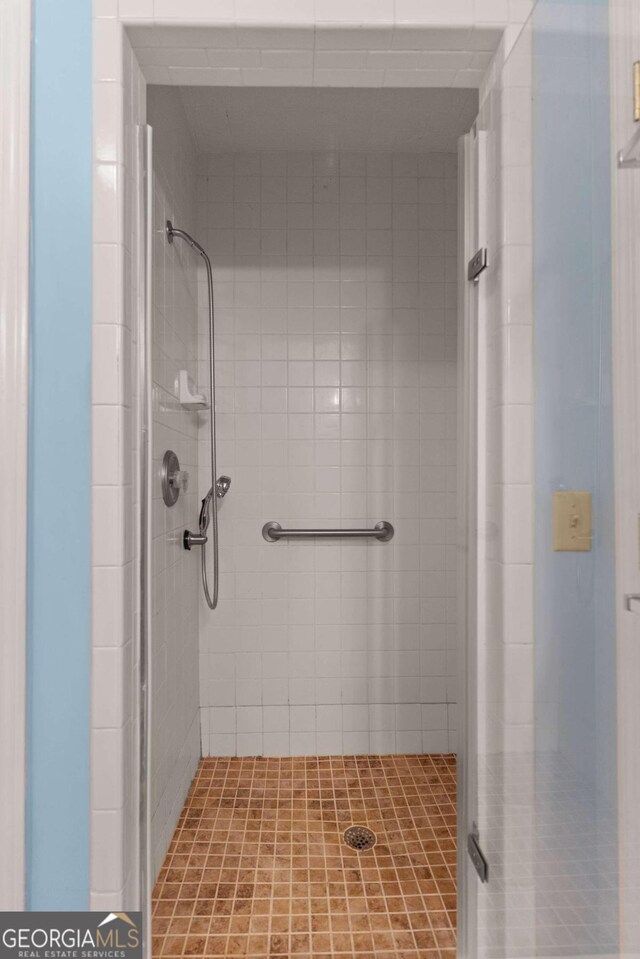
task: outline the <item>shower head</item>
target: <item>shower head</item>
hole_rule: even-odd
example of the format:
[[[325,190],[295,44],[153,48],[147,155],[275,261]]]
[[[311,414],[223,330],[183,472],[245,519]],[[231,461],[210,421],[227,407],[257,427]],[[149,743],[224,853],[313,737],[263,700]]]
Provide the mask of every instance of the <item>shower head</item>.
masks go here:
[[[200,533],[205,533],[208,529],[210,521],[210,506],[213,493],[213,486],[208,492],[203,500],[202,500],[199,518],[199,527]]]
[[[211,503],[213,497],[214,489],[212,486],[202,501],[199,522],[199,528],[201,533],[206,532],[209,526]],[[217,480],[215,486],[215,490],[217,498],[224,498],[230,487],[231,483],[231,478],[226,475],[221,475]]]
[[[225,475],[221,475],[216,482],[216,494],[218,498],[224,498],[230,487],[231,483],[231,478]]]

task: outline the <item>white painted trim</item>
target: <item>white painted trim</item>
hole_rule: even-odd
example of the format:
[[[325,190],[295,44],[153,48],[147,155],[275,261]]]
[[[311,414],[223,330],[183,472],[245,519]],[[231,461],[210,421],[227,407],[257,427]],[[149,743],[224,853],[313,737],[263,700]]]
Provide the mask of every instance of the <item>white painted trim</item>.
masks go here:
[[[1,0],[0,7],[0,200],[3,221],[0,233],[0,426],[5,462],[11,473],[0,500],[0,709],[0,849],[0,910],[24,910],[25,852],[26,562],[27,498],[29,269],[29,161],[31,8],[30,0]]]
[[[472,881],[464,836],[475,814],[477,795],[477,743],[471,723],[475,711],[474,704],[469,702],[468,689],[473,686],[477,672],[476,651],[475,568],[476,550],[469,534],[477,497],[475,437],[470,416],[471,396],[475,396],[476,338],[469,336],[469,330],[473,329],[470,288],[464,277],[464,266],[468,256],[473,221],[472,132],[460,138],[458,153],[458,244],[459,265],[458,366],[459,375],[458,398],[458,501],[457,510],[458,532],[458,575],[459,683],[461,691],[458,706],[459,724],[458,757],[458,954],[465,957],[475,956],[477,935],[476,924],[477,902],[476,884]]]
[[[482,827],[478,811],[478,756],[486,750],[479,706],[486,701],[483,684],[486,667],[484,663],[486,615],[486,551],[482,533],[486,526],[486,469],[481,468],[487,459],[486,424],[486,276],[476,285],[466,279],[467,263],[481,246],[486,246],[487,213],[486,168],[487,133],[474,129],[459,140],[459,219],[458,224],[459,272],[458,366],[459,372],[458,453],[459,457],[458,530],[458,601],[460,686],[463,694],[459,697],[460,733],[458,748],[458,872],[459,956],[470,957],[477,955],[477,914],[478,904],[477,879],[467,851],[467,837],[474,823]]]
[[[140,908],[143,913],[145,929],[152,929],[153,852],[151,842],[153,780],[151,759],[152,753],[152,699],[153,695],[152,650],[153,633],[152,572],[151,560],[153,544],[152,527],[152,511],[154,478],[152,455],[153,436],[152,357],[152,314],[153,186],[153,130],[149,124],[139,127],[140,155],[137,184],[140,215],[139,234],[142,247],[139,265],[138,287],[140,300],[141,334],[139,421],[138,425],[141,436],[140,485],[144,501],[140,509],[140,534],[141,538],[140,563],[140,598],[141,620],[138,657],[140,665],[140,710],[139,714],[140,730],[140,832],[139,842]],[[152,959],[152,936],[147,936],[144,945],[145,959]]]
[[[640,300],[637,277],[640,248],[640,170],[618,170],[614,155],[627,144],[636,129],[633,122],[632,64],[638,57],[640,38],[640,11],[632,0],[610,0],[611,47],[612,129],[611,155],[612,165],[613,392],[616,541],[616,597],[618,760],[618,820],[620,867],[620,924],[621,954],[630,957],[640,956],[640,863],[638,857],[640,846],[640,755],[638,749],[640,730],[640,619],[625,608],[625,594],[640,594],[640,554],[639,533],[640,499],[640,393],[638,387],[638,370],[640,363]]]

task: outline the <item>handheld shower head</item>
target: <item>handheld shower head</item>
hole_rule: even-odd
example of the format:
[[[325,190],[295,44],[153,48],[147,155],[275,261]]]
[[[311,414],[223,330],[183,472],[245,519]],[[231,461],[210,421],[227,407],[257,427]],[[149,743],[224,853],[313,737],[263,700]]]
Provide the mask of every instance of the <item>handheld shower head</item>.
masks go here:
[[[199,527],[200,533],[205,533],[209,527],[211,503],[214,491],[212,486],[202,501],[199,519]],[[231,483],[231,478],[226,475],[221,475],[217,480],[215,486],[215,491],[218,498],[224,498],[230,487]]]
[[[218,498],[224,498],[230,487],[231,483],[231,478],[225,475],[221,475],[216,482],[216,494]]]
[[[210,521],[210,508],[213,491],[212,487],[202,501],[199,517],[199,529],[200,533],[205,533],[208,529]]]

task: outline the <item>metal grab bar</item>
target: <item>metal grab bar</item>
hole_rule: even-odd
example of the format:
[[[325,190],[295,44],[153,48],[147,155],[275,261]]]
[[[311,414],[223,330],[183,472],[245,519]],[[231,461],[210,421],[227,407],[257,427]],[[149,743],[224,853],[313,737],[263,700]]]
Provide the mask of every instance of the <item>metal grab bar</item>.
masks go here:
[[[283,529],[279,523],[272,521],[266,523],[262,529],[263,538],[268,542],[275,542],[284,538],[374,538],[382,542],[387,542],[394,537],[394,528],[391,523],[384,521],[380,522],[372,529],[361,528],[343,529]]]

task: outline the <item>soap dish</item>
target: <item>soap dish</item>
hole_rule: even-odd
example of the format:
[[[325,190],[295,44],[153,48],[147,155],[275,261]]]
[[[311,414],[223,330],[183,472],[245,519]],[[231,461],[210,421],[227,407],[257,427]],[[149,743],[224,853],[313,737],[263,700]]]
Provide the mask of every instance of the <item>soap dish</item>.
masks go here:
[[[196,386],[186,370],[180,370],[178,376],[178,399],[180,404],[186,409],[191,411],[207,409],[209,406],[207,396],[203,393],[196,392]]]

